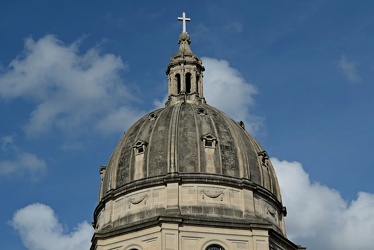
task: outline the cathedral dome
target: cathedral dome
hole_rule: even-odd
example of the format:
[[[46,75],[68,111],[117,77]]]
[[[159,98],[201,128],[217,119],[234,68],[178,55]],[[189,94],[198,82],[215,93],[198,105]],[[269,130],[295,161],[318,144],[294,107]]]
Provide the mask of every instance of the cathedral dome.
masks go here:
[[[198,104],[186,102],[180,102],[161,109],[156,110],[142,117],[124,134],[110,159],[106,171],[112,173],[105,175],[103,182],[103,196],[112,189],[118,189],[138,180],[166,176],[170,174],[177,174],[181,177],[185,176],[189,178],[214,178],[220,176],[232,177],[238,180],[245,179],[249,181],[258,188],[262,188],[280,202],[280,192],[274,170],[265,151],[245,129],[243,123],[234,121],[221,111],[211,106],[202,103]]]
[[[245,130],[243,122],[235,122],[223,112],[207,104],[200,99],[200,102],[188,101],[178,101],[151,112],[139,119],[123,136],[111,156],[107,166],[101,168],[102,180],[99,205],[96,210],[95,224],[98,232],[104,232],[132,225],[142,224],[150,219],[173,216],[178,219],[210,224],[214,221],[241,225],[264,224],[281,234],[285,235],[283,216],[287,213],[281,202],[280,190],[275,172],[266,152],[252,136]],[[126,208],[120,212],[113,212],[109,221],[103,213],[109,208],[115,210],[121,211],[121,206]],[[173,186],[174,192],[167,189]]]
[[[274,169],[267,153],[245,129],[244,123],[234,121],[223,112],[207,104],[203,95],[203,77],[204,67],[201,60],[190,50],[190,38],[185,29],[185,14],[183,14],[184,29],[178,40],[180,46],[178,52],[172,56],[166,70],[168,86],[168,99],[164,108],[154,110],[141,118],[125,132],[112,154],[107,165],[100,168],[101,182],[99,202],[95,210],[93,226],[95,230],[91,250],[100,245],[118,249],[214,249],[210,246],[225,246],[219,249],[251,249],[252,239],[257,245],[257,249],[265,249],[263,244],[282,244],[288,248],[270,248],[274,249],[299,249],[287,240],[284,223],[286,212],[281,200],[280,190]]]

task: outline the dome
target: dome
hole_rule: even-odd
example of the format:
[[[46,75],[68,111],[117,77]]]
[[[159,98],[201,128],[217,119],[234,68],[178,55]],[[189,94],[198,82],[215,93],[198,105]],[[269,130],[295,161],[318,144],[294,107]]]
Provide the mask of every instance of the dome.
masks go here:
[[[285,209],[282,204],[280,190],[274,169],[267,153],[245,129],[244,123],[234,121],[223,112],[207,104],[203,94],[203,77],[204,67],[201,60],[190,50],[190,37],[184,30],[178,40],[180,46],[178,52],[172,56],[167,67],[168,100],[163,108],[152,111],[141,118],[125,132],[112,154],[107,165],[100,168],[101,182],[98,206],[95,211],[93,224],[95,231],[92,248],[100,244],[118,249],[132,249],[136,237],[143,235],[142,242],[148,242],[149,248],[138,245],[133,249],[150,249],[157,245],[157,249],[167,249],[163,246],[176,244],[181,240],[184,249],[189,249],[193,245],[201,249],[210,244],[218,244],[225,245],[227,249],[248,249],[246,243],[254,239],[264,242],[269,240],[297,248],[287,241],[284,223]],[[108,239],[116,239],[127,244],[128,248],[121,248]],[[165,235],[174,235],[173,241],[166,240]],[[226,240],[218,240],[223,234]],[[175,246],[168,249],[181,249]],[[183,20],[187,20],[183,13]]]
[[[198,178],[205,176],[204,178],[214,178],[214,176],[227,176],[238,180],[245,179],[257,186],[262,188],[280,202],[280,192],[274,170],[265,151],[258,143],[244,128],[244,123],[234,121],[221,111],[207,104],[197,104],[185,102],[180,103],[156,110],[142,117],[124,134],[114,151],[109,161],[107,169],[112,174],[104,176],[103,185],[103,195],[114,189],[122,188],[138,180],[166,176],[170,174],[177,174],[181,177],[185,176]]]
[[[283,217],[286,209],[282,206],[279,186],[274,169],[266,152],[252,136],[245,130],[243,122],[236,122],[230,118],[223,112],[203,102],[198,103],[181,101],[149,113],[138,120],[123,136],[114,150],[106,167],[101,167],[102,183],[100,195],[100,202],[96,211],[95,225],[99,231],[111,230],[125,226],[134,225],[163,216],[175,216],[180,219],[211,223],[215,220],[241,224],[247,225],[261,222],[279,233],[285,234]],[[110,204],[120,202],[117,207],[125,206],[127,211],[121,216],[112,219],[108,229],[105,216],[99,216]],[[179,193],[175,207],[169,209],[168,201],[161,201],[168,197],[167,187],[172,183],[177,184],[175,192]],[[187,194],[194,193],[192,201],[184,200],[183,192]],[[142,209],[133,211],[129,208],[141,204]],[[204,200],[206,206],[200,205],[196,199]]]

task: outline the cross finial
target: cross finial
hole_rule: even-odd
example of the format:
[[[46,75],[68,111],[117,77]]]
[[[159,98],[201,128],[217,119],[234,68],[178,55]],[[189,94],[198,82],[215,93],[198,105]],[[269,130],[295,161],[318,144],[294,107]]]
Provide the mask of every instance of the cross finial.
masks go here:
[[[181,21],[182,21],[183,25],[183,32],[186,33],[186,22],[190,22],[191,19],[190,18],[186,18],[185,12],[183,12],[182,17],[178,17],[178,20]]]

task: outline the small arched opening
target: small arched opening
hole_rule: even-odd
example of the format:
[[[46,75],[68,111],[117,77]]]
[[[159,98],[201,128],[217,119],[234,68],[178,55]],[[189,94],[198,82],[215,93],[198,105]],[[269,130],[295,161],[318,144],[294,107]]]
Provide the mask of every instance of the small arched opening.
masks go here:
[[[176,74],[175,77],[177,85],[177,93],[179,94],[181,91],[181,79],[180,74]]]
[[[199,93],[199,82],[200,78],[198,74],[196,77],[196,92]]]
[[[191,73],[186,73],[186,91],[187,93],[191,93]]]

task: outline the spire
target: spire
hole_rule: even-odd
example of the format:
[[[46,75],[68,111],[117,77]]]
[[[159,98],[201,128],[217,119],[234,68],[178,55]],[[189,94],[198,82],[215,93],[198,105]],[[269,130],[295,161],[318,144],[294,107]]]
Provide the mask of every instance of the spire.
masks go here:
[[[186,31],[186,22],[188,22],[192,19],[186,17],[185,13],[183,11],[182,17],[178,17],[178,20],[183,22],[183,28],[178,40],[178,44],[180,45],[179,50],[171,58],[166,71],[168,78],[168,100],[166,105],[172,105],[183,101],[195,103],[205,103],[205,100],[203,96],[203,71],[205,70],[201,60],[193,53],[190,47],[191,40],[190,37]]]

